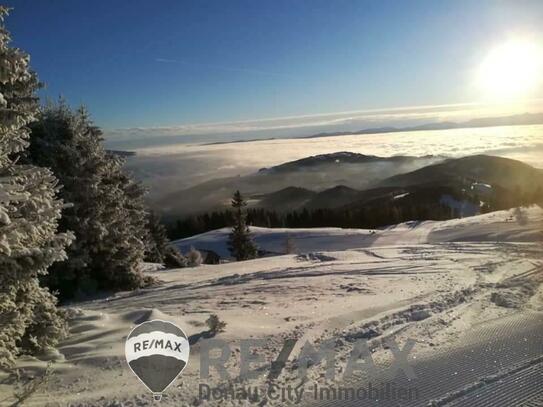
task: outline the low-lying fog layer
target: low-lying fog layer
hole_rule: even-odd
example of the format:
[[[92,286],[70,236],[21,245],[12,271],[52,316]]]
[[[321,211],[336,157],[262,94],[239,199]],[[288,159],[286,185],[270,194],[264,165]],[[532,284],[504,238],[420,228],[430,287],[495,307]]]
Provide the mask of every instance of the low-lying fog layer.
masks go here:
[[[542,167],[543,145],[543,125],[530,125],[528,126],[511,126],[424,131],[401,132],[376,134],[311,138],[266,140],[207,145],[203,144],[184,144],[147,148],[136,150],[137,156],[129,159],[127,166],[135,175],[149,186],[152,197],[166,194],[176,190],[180,190],[210,179],[228,176],[245,175],[263,167],[267,167],[313,155],[343,151],[355,152],[368,155],[388,156],[401,155],[443,155],[455,157],[481,153],[497,155],[520,160],[536,167]]]

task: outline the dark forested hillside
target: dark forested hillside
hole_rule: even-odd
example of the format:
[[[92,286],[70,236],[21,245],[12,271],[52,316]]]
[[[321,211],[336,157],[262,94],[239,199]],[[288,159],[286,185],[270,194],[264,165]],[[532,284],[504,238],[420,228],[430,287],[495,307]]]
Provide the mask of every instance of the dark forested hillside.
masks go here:
[[[411,220],[440,220],[543,202],[543,171],[518,161],[497,157],[479,155],[453,159],[380,181],[377,188],[358,190],[341,185],[319,192],[297,187],[288,187],[272,193],[254,197],[252,205],[248,211],[248,223],[255,226],[296,228],[307,227],[375,228]],[[169,230],[172,238],[185,237],[230,225],[231,221],[229,210],[220,210],[169,221]]]
[[[288,199],[293,195],[295,204],[301,202],[298,198],[301,191],[290,187],[318,192],[341,185],[358,190],[364,190],[391,176],[411,171],[442,160],[442,157],[379,157],[347,152],[336,153],[313,156],[264,169],[249,175],[213,179],[168,195],[153,203],[154,209],[161,212],[164,218],[170,220],[209,211],[225,210],[233,191],[240,190],[248,199],[250,205],[254,206],[257,200],[265,199],[265,195],[278,193]],[[283,210],[279,206],[285,206],[287,210],[292,210],[291,203],[280,203],[273,195],[268,198],[274,202],[272,209]],[[256,205],[269,208],[264,201],[264,205]]]

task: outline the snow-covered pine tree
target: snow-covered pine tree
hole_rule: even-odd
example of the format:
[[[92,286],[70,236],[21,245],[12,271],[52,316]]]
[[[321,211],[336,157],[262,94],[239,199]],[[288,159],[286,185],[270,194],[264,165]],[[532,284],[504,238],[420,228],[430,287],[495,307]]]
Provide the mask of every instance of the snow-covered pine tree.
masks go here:
[[[165,254],[163,264],[168,268],[180,268],[187,267],[188,263],[187,259],[176,247],[172,245],[168,245]]]
[[[145,260],[151,262],[160,263],[170,268],[181,268],[187,266],[187,259],[181,254],[177,248],[170,244],[165,226],[160,222],[160,218],[154,211],[150,211],[147,220],[147,229],[148,235],[146,241]]]
[[[65,323],[61,312],[55,307],[56,299],[49,291],[39,285],[39,276],[45,274],[52,263],[65,258],[65,247],[71,240],[70,234],[57,234],[57,224],[61,214],[62,202],[56,199],[57,181],[49,170],[17,163],[18,158],[27,146],[29,133],[28,124],[34,120],[39,108],[35,92],[39,87],[37,76],[29,70],[29,56],[18,49],[10,47],[10,35],[3,24],[9,9],[0,6],[0,367],[9,367],[17,354],[24,350],[39,351],[55,344],[65,331]]]
[[[166,229],[160,221],[158,216],[154,211],[150,211],[148,215],[147,222],[148,237],[146,241],[145,260],[150,262],[163,264],[169,242],[167,235]]]
[[[203,261],[203,258],[201,252],[197,250],[193,247],[191,247],[189,251],[186,253],[187,265],[189,267],[197,267],[201,265]]]
[[[72,230],[76,236],[76,243],[69,248],[67,261],[53,265],[45,282],[52,288],[59,291],[61,298],[90,295],[97,290],[109,290],[132,289],[142,285],[143,277],[140,268],[145,248],[147,214],[143,200],[145,191],[142,186],[122,171],[123,162],[122,158],[105,150],[102,144],[102,131],[92,123],[86,110],[82,108],[74,112],[62,102],[57,105],[49,104],[41,113],[38,121],[31,126],[31,142],[26,157],[33,164],[50,167],[63,186],[60,192],[62,198],[71,205],[63,210],[61,225],[62,230]]]
[[[233,216],[234,224],[228,240],[228,246],[231,253],[237,261],[251,259],[257,257],[258,250],[251,237],[249,229],[246,222],[246,214],[244,209],[246,204],[240,192],[241,191],[236,191],[233,196],[231,203],[232,208],[234,209]]]
[[[94,274],[100,289],[111,290],[134,289],[144,285],[144,277],[141,270],[145,249],[147,213],[144,197],[146,191],[142,185],[123,172],[123,159],[111,153],[105,153],[111,169],[102,181],[103,191],[103,197],[102,214],[107,230],[103,243],[94,254]]]

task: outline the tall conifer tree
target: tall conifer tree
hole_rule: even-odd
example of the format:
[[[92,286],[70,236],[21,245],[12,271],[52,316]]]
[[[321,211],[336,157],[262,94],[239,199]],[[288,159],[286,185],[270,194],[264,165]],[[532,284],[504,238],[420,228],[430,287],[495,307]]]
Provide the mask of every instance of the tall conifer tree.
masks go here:
[[[247,225],[245,209],[246,203],[241,195],[240,191],[236,191],[233,196],[231,203],[233,210],[233,216],[234,224],[231,232],[229,236],[229,249],[234,258],[239,261],[255,258],[258,254],[258,250],[251,237],[249,229]]]
[[[29,56],[20,50],[9,46],[10,36],[3,23],[9,10],[0,6],[0,366],[5,367],[12,365],[15,356],[25,349],[37,351],[55,344],[65,331],[65,321],[55,305],[56,299],[49,291],[39,286],[39,276],[46,274],[48,267],[54,262],[65,258],[64,248],[71,239],[69,234],[57,234],[57,223],[61,215],[62,202],[56,199],[57,181],[49,170],[18,163],[19,157],[28,145],[29,130],[27,126],[34,120],[39,109],[35,92],[40,86],[36,74],[29,70]]]
[[[90,295],[97,290],[116,290],[137,288],[143,284],[143,277],[140,267],[145,251],[147,215],[143,199],[145,191],[141,185],[122,171],[123,159],[117,155],[109,152],[102,146],[102,131],[92,123],[86,110],[82,108],[74,112],[62,102],[57,105],[49,105],[43,110],[38,121],[32,125],[31,144],[26,157],[33,164],[50,167],[63,186],[60,193],[65,202],[70,202],[63,210],[61,225],[62,230],[73,230],[77,241],[69,248],[67,260],[52,267],[46,281],[51,288],[59,291],[62,298]]]
[[[167,231],[165,227],[161,222],[157,214],[151,211],[148,216],[147,223],[148,237],[147,235],[145,260],[151,262],[160,263],[170,268],[179,268],[187,266],[187,259],[180,253],[178,249],[171,244],[167,236]]]

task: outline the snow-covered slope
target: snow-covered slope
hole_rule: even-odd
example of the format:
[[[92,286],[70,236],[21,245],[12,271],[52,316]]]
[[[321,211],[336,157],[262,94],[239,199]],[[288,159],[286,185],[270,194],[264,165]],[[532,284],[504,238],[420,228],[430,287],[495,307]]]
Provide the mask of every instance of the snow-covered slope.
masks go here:
[[[417,339],[408,359],[422,379],[408,385],[422,389],[416,406],[427,406],[434,400],[452,400],[466,394],[466,389],[486,389],[501,398],[500,407],[518,406],[518,392],[506,392],[507,386],[496,389],[496,376],[514,382],[514,389],[526,389],[525,397],[541,388],[540,382],[524,383],[526,370],[518,370],[517,365],[540,367],[541,347],[540,334],[543,323],[543,261],[542,240],[543,210],[535,208],[506,211],[442,222],[408,222],[376,231],[332,229],[252,229],[258,243],[265,249],[281,252],[287,235],[291,236],[301,253],[173,270],[156,270],[148,264],[146,273],[158,282],[144,289],[107,296],[67,307],[70,326],[69,335],[58,348],[38,357],[21,356],[16,366],[24,384],[32,377],[41,377],[48,368],[48,360],[54,360],[54,375],[24,404],[29,406],[60,405],[95,406],[126,405],[151,405],[153,397],[129,370],[124,355],[125,338],[135,325],[154,318],[171,321],[182,327],[191,340],[190,361],[181,378],[168,388],[160,404],[165,406],[206,405],[212,406],[245,405],[250,403],[201,402],[198,397],[199,386],[202,382],[214,388],[225,383],[216,373],[204,381],[200,378],[200,354],[209,332],[205,321],[214,313],[227,325],[217,338],[227,342],[233,352],[226,365],[232,381],[225,384],[238,385],[241,340],[249,338],[262,339],[266,345],[257,349],[267,365],[277,358],[286,338],[298,339],[285,368],[275,382],[280,388],[301,386],[303,382],[298,378],[297,361],[304,343],[320,344],[332,339],[336,345],[338,381],[357,339],[368,339],[379,374],[390,375],[391,355],[386,340],[393,338],[403,348],[410,338]],[[178,242],[181,247],[206,247],[225,255],[228,230],[223,229]],[[0,404],[14,405],[19,385],[0,371]],[[324,376],[323,363],[308,369],[308,385],[331,386]],[[266,406],[315,405],[307,396],[303,405],[267,399]],[[265,389],[270,385],[265,374],[246,383]],[[495,378],[487,386],[479,387],[490,378]],[[377,382],[381,376],[371,376],[371,381]],[[341,402],[334,405],[356,405]],[[480,405],[469,402],[460,405]]]
[[[407,222],[385,228],[372,230],[360,229],[327,228],[293,229],[251,227],[251,231],[259,248],[271,254],[285,254],[285,242],[289,236],[293,242],[297,252],[332,251],[403,244],[433,243],[459,241],[521,242],[528,241],[543,241],[543,210],[538,205],[528,208],[499,211],[466,218],[441,221]],[[201,250],[212,250],[225,259],[230,256],[227,246],[229,228],[224,228],[172,242],[185,253],[192,246]]]

